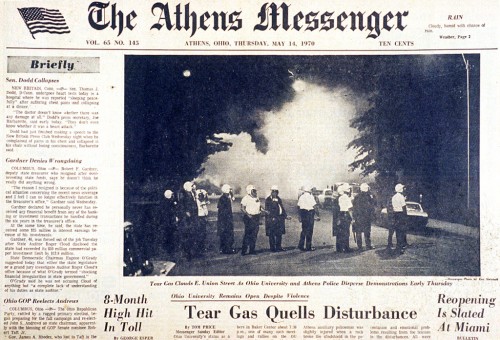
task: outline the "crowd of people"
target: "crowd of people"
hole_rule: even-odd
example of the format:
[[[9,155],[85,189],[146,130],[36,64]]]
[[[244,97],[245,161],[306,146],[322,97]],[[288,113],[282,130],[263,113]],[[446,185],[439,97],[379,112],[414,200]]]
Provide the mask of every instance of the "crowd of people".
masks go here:
[[[197,189],[196,184],[188,181],[179,192],[175,193],[171,190],[165,190],[160,212],[164,215],[162,228],[165,252],[172,254],[180,249],[188,261],[203,256],[206,250],[206,243],[209,211],[208,207],[210,203],[208,193],[203,189]],[[363,237],[366,250],[374,249],[371,239],[371,225],[375,218],[376,202],[374,195],[370,191],[370,186],[366,183],[360,184],[360,192],[354,195],[349,184],[345,183],[339,185],[333,197],[332,208],[332,234],[336,239],[336,251],[340,253],[354,252],[349,243],[351,230],[358,250],[363,250]],[[262,205],[255,186],[249,184],[246,188],[246,195],[241,199],[240,208],[243,217],[244,231],[241,247],[241,255],[256,255],[256,243],[262,219],[264,219],[265,233],[269,240],[269,248],[271,252],[281,252],[286,250],[282,247],[282,237],[286,231],[286,221],[291,219],[287,213],[277,186],[270,187],[271,192]],[[320,221],[319,203],[311,187],[302,187],[297,202],[298,213],[301,230],[297,248],[304,252],[317,250],[313,246],[313,234],[315,221]],[[231,186],[225,183],[221,188],[222,194],[217,201],[217,233],[219,241],[219,253],[224,254],[236,254],[232,203],[235,199]],[[388,228],[388,248],[392,249],[393,234],[396,234],[396,252],[403,253],[407,245],[405,221],[406,207],[403,184],[396,184],[395,193],[387,204],[390,221]],[[141,269],[145,262],[141,259],[133,259],[141,253],[131,232],[131,223],[126,221],[125,238],[124,272],[131,273]]]

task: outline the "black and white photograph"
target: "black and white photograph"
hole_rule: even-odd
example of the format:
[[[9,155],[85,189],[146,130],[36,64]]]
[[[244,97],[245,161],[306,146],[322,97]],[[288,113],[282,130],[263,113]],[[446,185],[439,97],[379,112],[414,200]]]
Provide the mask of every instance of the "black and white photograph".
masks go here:
[[[167,275],[179,276],[480,276],[479,146],[480,128],[480,54],[400,54],[385,55],[125,55],[124,132],[124,219],[123,276]]]

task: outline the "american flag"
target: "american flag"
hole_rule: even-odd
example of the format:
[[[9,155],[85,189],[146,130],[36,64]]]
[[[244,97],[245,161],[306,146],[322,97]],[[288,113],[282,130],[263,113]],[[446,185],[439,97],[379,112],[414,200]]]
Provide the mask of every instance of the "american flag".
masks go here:
[[[18,9],[30,32],[34,39],[34,34],[47,32],[50,33],[59,34],[70,33],[69,27],[67,25],[63,16],[58,9],[49,9],[37,7],[29,7],[27,8],[22,8]]]

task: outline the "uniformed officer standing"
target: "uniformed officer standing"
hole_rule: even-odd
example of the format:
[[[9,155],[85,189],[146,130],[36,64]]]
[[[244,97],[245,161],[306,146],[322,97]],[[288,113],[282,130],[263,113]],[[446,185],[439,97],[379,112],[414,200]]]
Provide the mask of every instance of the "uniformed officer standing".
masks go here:
[[[260,219],[260,215],[261,211],[264,211],[261,206],[260,201],[258,197],[256,188],[252,185],[248,185],[246,188],[247,195],[242,199],[241,204],[241,210],[243,213],[243,219],[245,227],[241,254],[244,255],[248,254],[251,255],[256,255],[255,247],[259,229]]]
[[[222,185],[222,194],[217,204],[218,212],[217,229],[220,240],[220,252],[224,254],[234,254],[235,252],[233,247],[234,239],[234,230],[232,208],[231,202],[234,198],[232,194],[232,188],[227,184]]]
[[[407,245],[406,238],[406,225],[405,221],[406,211],[406,202],[405,198],[403,194],[404,188],[403,184],[398,183],[395,187],[395,193],[391,199],[392,204],[394,224],[394,228],[396,232],[396,237],[397,243],[396,250],[402,254]]]
[[[285,234],[285,219],[288,218],[284,207],[281,198],[277,195],[279,195],[278,187],[274,185],[271,188],[271,194],[266,198],[265,203],[265,210],[269,212],[266,216],[266,221],[265,225],[266,229],[266,234],[269,238],[270,250],[273,252],[277,252],[284,251],[281,245],[282,239],[282,235]]]
[[[375,211],[375,200],[373,196],[369,191],[370,187],[367,183],[363,183],[359,186],[361,191],[353,200],[353,216],[354,220],[353,227],[353,231],[356,236],[356,242],[359,250],[362,250],[362,235],[364,234],[366,249],[374,249],[371,244],[371,224]]]
[[[208,207],[209,203],[208,197],[208,193],[203,189],[198,189],[196,192],[196,200],[198,211],[198,222],[195,239],[195,255],[200,256],[204,253],[205,249],[205,244],[207,232],[208,222],[208,213],[209,215]]]
[[[177,224],[178,220],[177,213],[177,206],[178,204],[173,192],[173,191],[167,189],[164,193],[164,199],[161,203],[161,209],[163,220],[163,237],[162,239],[164,248],[167,253],[171,254],[175,252],[177,243]]]
[[[315,219],[315,215],[317,216],[317,220],[319,220],[319,210],[318,205],[316,201],[311,192],[311,187],[307,187],[305,186],[303,190],[303,194],[299,197],[297,205],[299,210],[299,217],[302,224],[302,229],[299,242],[298,247],[301,251],[313,251],[316,249],[312,245],[312,239]]]
[[[337,239],[339,231],[340,215],[339,199],[339,195],[338,190],[334,190],[332,196],[332,236],[337,238],[336,239],[336,251],[340,253],[340,249],[338,239]]]
[[[184,183],[183,188],[179,193],[179,215],[181,230],[181,239],[182,247],[186,256],[189,261],[196,255],[195,242],[198,223],[198,208],[195,196],[192,190],[193,184],[189,181]]]
[[[142,251],[135,237],[133,226],[131,222],[125,220],[124,227],[124,245],[123,268],[123,276],[134,276],[142,275],[143,255]]]
[[[337,238],[336,242],[337,242],[336,248],[338,252],[350,252],[352,251],[349,245],[350,224],[352,220],[351,211],[353,206],[351,199],[348,195],[350,188],[349,184],[346,183],[339,186],[338,191],[339,195],[340,195],[338,200],[339,206],[338,231]]]

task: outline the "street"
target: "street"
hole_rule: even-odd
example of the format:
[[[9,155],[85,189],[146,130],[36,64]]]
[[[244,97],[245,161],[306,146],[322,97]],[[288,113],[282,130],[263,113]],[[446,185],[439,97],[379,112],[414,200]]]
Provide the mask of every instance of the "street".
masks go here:
[[[296,207],[296,201],[284,200],[288,215],[293,218],[286,222],[286,233],[283,237],[282,245],[286,252],[270,252],[268,239],[265,235],[264,225],[260,226],[256,249],[257,255],[241,256],[240,252],[231,255],[219,254],[219,242],[216,231],[216,199],[212,199],[209,218],[210,222],[207,237],[205,256],[188,261],[179,249],[174,255],[169,255],[160,250],[153,259],[155,270],[152,275],[159,275],[166,263],[174,262],[175,266],[167,275],[198,276],[196,275],[217,276],[261,275],[266,276],[441,276],[480,276],[479,229],[430,219],[427,229],[421,230],[409,230],[408,241],[410,245],[404,254],[397,254],[395,250],[386,250],[388,230],[376,225],[372,225],[372,244],[376,249],[346,253],[335,253],[335,239],[332,235],[332,219],[331,212],[327,210],[320,210],[321,220],[315,222],[313,242],[316,251],[304,252],[297,248],[301,228]],[[235,248],[240,250],[244,231],[239,204],[240,199],[233,203],[235,235]],[[351,233],[350,248],[357,249]]]

